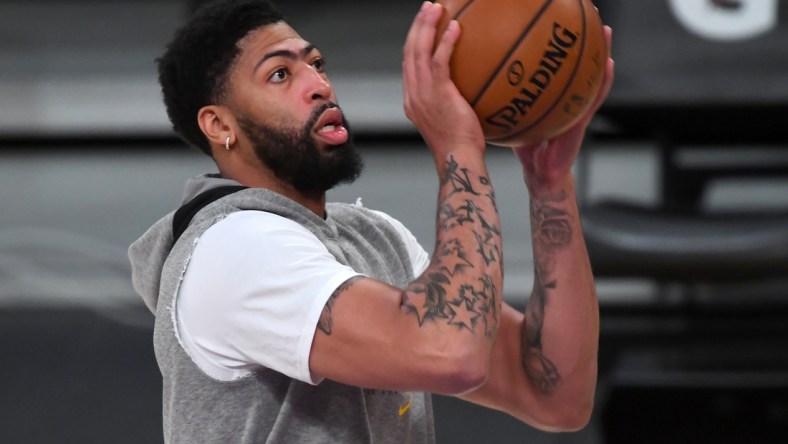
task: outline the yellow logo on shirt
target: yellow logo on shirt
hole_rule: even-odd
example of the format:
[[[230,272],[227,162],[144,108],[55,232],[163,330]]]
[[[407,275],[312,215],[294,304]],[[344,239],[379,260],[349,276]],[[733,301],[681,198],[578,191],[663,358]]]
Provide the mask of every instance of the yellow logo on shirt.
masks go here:
[[[411,407],[414,401],[413,396],[414,395],[408,395],[409,397],[409,401],[404,405],[399,407],[399,416],[403,416]]]

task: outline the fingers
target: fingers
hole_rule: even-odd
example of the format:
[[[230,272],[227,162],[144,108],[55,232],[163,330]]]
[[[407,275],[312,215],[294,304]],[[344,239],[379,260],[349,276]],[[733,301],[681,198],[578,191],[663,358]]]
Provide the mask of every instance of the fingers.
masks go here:
[[[422,5],[413,22],[408,32],[403,50],[403,62],[402,62],[404,97],[406,108],[411,98],[409,93],[411,85],[415,84],[415,64],[412,62],[413,58],[414,50],[423,20],[425,12],[431,3],[425,0]]]
[[[606,68],[605,79],[602,87],[599,94],[595,108],[598,109],[606,99],[611,91],[614,79],[614,69],[615,63],[613,59],[609,59]]]
[[[436,28],[443,12],[443,9],[441,5],[429,2],[425,2],[414,20],[408,34],[404,50],[404,61],[407,72],[406,73],[411,79],[426,80],[425,77],[430,76],[433,63],[433,52],[436,33]],[[445,53],[445,49],[442,49],[441,55]],[[442,44],[445,39],[441,39]]]
[[[444,9],[441,5],[425,1],[415,18],[408,33],[403,51],[403,82],[406,111],[407,115],[416,101],[420,100],[437,86],[435,82],[445,81],[450,78],[449,63],[454,46],[459,37],[459,26],[455,23],[450,25],[441,37],[436,48],[435,42],[438,24]]]
[[[421,74],[428,69],[427,65],[431,61],[436,32],[436,26],[442,13],[442,8],[439,4],[428,3],[425,9],[421,15],[421,19],[417,29],[414,43],[412,56],[416,66],[417,73]]]
[[[419,76],[417,66],[417,48],[419,44],[422,31],[425,25],[425,21],[428,10],[432,7],[431,2],[425,1],[416,16],[408,32],[405,44],[403,50],[403,64],[402,62],[403,75],[404,100],[406,115],[411,116],[412,102],[417,99],[419,94],[412,89],[419,87]]]
[[[614,76],[614,61],[612,58],[612,29],[608,26],[604,26],[604,34],[609,54],[605,68],[603,83],[599,93],[591,109],[593,113],[599,109],[606,99],[612,87]]]
[[[433,67],[437,68],[438,70],[437,74],[441,77],[450,77],[450,70],[449,66],[451,57],[456,43],[459,39],[460,33],[459,23],[455,20],[451,20],[449,23],[447,28],[441,37],[441,39],[432,57],[433,61]]]
[[[423,26],[423,22],[426,10],[429,8],[430,2],[425,1],[414,19],[408,32],[403,50],[403,63],[409,62],[413,57],[419,34]]]

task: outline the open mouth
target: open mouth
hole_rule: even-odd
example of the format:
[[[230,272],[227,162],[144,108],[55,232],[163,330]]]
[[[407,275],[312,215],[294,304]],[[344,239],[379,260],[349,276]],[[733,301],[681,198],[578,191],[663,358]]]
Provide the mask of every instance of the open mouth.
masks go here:
[[[343,123],[343,115],[339,108],[333,107],[327,109],[322,113],[315,126],[314,130],[318,137],[331,145],[338,145],[346,143],[348,139],[348,132]]]

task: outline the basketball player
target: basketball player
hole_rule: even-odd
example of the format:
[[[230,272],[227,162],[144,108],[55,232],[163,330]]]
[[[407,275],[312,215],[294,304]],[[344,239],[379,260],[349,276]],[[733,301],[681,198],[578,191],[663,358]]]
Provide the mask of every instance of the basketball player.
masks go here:
[[[528,307],[523,315],[502,302],[503,250],[493,188],[484,161],[485,144],[477,117],[450,80],[448,62],[460,28],[454,22],[431,53],[441,7],[425,2],[412,24],[404,48],[404,107],[433,155],[440,182],[436,246],[431,257],[402,224],[385,214],[354,205],[326,203],[325,190],[358,177],[362,165],[351,144],[348,126],[323,66],[319,50],[296,33],[266,1],[242,0],[217,2],[200,10],[177,34],[158,63],[164,100],[175,131],[214,159],[219,171],[187,182],[183,208],[163,218],[129,248],[135,287],[155,314],[154,347],[163,378],[164,436],[168,443],[391,443],[435,441],[430,393],[449,394],[502,411],[543,430],[577,430],[588,422],[594,398],[598,335],[598,305],[578,217],[571,169],[592,113],[556,140],[516,149],[530,197],[536,278]],[[612,77],[611,61],[598,105],[608,93]]]

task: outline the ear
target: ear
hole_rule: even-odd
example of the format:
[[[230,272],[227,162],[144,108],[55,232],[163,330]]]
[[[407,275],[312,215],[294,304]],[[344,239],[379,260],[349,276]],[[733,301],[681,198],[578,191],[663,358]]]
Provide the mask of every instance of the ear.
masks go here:
[[[209,105],[201,108],[198,113],[198,123],[202,131],[211,144],[214,149],[219,149],[224,150],[227,142],[227,138],[230,138],[230,146],[234,145],[237,139],[236,124],[234,117],[230,111],[225,107],[218,105]]]

